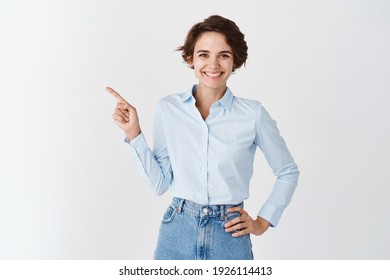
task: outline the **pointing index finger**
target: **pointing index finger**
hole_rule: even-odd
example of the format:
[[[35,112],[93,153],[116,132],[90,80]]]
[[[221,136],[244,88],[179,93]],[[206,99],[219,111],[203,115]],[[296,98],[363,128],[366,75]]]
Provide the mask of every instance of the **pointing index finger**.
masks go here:
[[[106,91],[107,91],[115,98],[119,101],[128,103],[126,101],[120,94],[110,87],[106,87]]]

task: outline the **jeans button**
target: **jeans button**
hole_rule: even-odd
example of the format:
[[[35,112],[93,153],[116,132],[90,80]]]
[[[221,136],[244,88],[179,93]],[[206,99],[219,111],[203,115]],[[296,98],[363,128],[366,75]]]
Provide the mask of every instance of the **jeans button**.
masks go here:
[[[206,208],[203,208],[203,213],[206,214],[210,211]]]

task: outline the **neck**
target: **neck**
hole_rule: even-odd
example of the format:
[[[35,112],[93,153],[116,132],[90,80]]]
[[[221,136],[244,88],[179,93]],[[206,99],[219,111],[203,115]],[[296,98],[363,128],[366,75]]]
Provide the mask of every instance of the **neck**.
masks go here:
[[[197,90],[195,97],[194,95],[197,104],[202,106],[203,105],[207,107],[209,107],[215,102],[223,97],[226,90],[226,85],[220,88],[210,88],[203,86],[199,83]]]
[[[206,87],[199,84],[197,90],[196,94],[194,96],[196,102],[195,104],[199,111],[203,119],[205,120],[209,114],[211,105],[218,100],[222,98],[226,90],[226,85],[223,87],[215,89]]]

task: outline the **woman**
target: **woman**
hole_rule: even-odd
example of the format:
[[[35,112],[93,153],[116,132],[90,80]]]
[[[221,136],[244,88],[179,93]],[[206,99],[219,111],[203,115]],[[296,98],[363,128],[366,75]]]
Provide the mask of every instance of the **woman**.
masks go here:
[[[183,45],[179,48],[186,63],[194,70],[199,83],[186,92],[165,97],[158,102],[154,124],[154,150],[149,149],[141,130],[136,109],[111,88],[106,88],[118,101],[113,118],[116,124],[124,131],[128,145],[138,168],[156,194],[161,195],[169,189],[173,199],[163,217],[156,249],[154,255],[154,259],[253,259],[250,234],[261,235],[271,226],[276,226],[284,210],[290,201],[297,184],[299,171],[280,134],[275,123],[258,101],[235,97],[226,85],[230,75],[244,64],[247,58],[247,45],[241,32],[234,22],[220,16],[211,16],[191,28]],[[243,201],[249,197],[249,184],[253,171],[254,156],[257,146],[261,149],[274,173],[277,178],[273,190],[254,220],[243,208]]]

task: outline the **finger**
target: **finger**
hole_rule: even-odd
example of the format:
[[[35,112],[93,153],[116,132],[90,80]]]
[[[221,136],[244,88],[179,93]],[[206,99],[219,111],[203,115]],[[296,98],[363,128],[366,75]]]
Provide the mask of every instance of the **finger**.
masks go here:
[[[248,230],[246,229],[244,229],[233,233],[232,236],[233,237],[238,237],[244,235],[249,234]]]
[[[116,107],[121,110],[124,114],[129,115],[131,114],[129,113],[135,112],[135,108],[128,104],[123,104]]]
[[[234,225],[233,225],[225,229],[226,232],[229,232],[241,230],[246,228],[246,227],[245,223],[239,223]]]
[[[115,113],[119,115],[124,119],[127,121],[129,120],[129,118],[128,114],[124,113],[123,111],[118,108],[116,108],[115,111]]]
[[[116,107],[120,108],[124,110],[126,110],[126,108],[130,108],[131,107],[129,103],[127,102],[121,101],[123,102],[117,102]]]
[[[112,117],[114,121],[119,122],[123,124],[127,123],[127,121],[121,116],[115,113],[114,113]]]
[[[225,227],[230,227],[236,224],[241,223],[247,223],[252,221],[252,218],[250,216],[246,215],[237,217],[226,223],[225,222]]]
[[[225,224],[225,228],[228,228],[235,225],[239,223],[245,222],[245,220],[242,216],[238,216],[240,217],[237,217],[233,219]]]
[[[129,117],[130,115],[129,111],[128,110],[124,110],[120,108],[117,107],[116,110],[120,111],[124,116]]]
[[[117,107],[121,108],[122,109],[131,111],[136,109],[134,108],[136,107],[134,107],[126,101],[125,100],[117,103]]]
[[[122,113],[128,117],[130,116],[130,114],[129,110],[128,110],[123,107],[126,107],[126,105],[120,102],[119,101],[116,105],[116,109],[121,111]]]
[[[246,215],[248,214],[244,209],[239,206],[235,206],[235,207],[228,208],[227,211],[227,212],[231,213],[233,212],[237,212],[241,214],[242,215]]]
[[[126,102],[127,104],[127,102],[120,94],[110,87],[106,87],[106,91],[108,92],[115,98],[119,101],[122,102]]]

